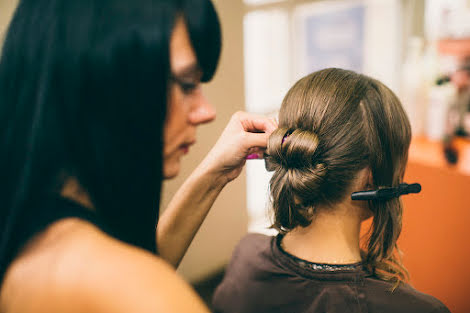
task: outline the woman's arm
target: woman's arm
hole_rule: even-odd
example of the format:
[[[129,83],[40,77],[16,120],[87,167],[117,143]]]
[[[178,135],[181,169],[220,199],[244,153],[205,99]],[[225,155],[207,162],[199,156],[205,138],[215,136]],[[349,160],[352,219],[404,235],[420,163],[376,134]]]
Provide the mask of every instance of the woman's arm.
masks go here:
[[[227,183],[239,176],[246,161],[246,156],[253,153],[261,153],[266,148],[268,137],[277,126],[276,122],[272,119],[243,112],[237,112],[233,116],[217,142],[203,161],[189,177],[176,193],[159,221],[157,228],[157,242],[159,255],[169,263],[177,267],[184,255],[215,200]]]

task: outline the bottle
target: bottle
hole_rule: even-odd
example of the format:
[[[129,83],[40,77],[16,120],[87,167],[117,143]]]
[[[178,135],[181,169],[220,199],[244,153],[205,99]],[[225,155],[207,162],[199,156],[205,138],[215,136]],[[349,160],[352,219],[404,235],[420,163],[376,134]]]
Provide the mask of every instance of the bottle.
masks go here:
[[[444,83],[440,85],[436,84],[430,89],[429,96],[427,117],[426,130],[426,136],[431,140],[441,141],[446,137],[446,133],[449,109],[456,99],[457,91],[456,87],[451,83]]]

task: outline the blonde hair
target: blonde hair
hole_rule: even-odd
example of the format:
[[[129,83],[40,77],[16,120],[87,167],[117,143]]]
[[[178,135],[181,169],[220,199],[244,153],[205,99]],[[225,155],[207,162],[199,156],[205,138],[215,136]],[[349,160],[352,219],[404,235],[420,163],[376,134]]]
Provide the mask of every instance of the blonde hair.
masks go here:
[[[284,99],[279,116],[279,128],[270,136],[267,152],[267,167],[275,172],[270,182],[271,201],[274,213],[274,227],[282,233],[286,233],[299,226],[304,227],[310,224],[316,213],[316,206],[331,207],[350,196],[348,192],[359,170],[369,167],[371,171],[374,189],[384,186],[398,186],[402,181],[406,165],[411,135],[410,124],[400,102],[393,92],[379,81],[351,71],[332,68],[319,71],[302,78],[289,91]],[[398,283],[409,278],[406,270],[402,265],[398,253],[397,240],[400,234],[402,225],[402,204],[398,198],[385,201],[369,201],[369,207],[373,214],[373,220],[363,261],[367,269],[381,279]]]

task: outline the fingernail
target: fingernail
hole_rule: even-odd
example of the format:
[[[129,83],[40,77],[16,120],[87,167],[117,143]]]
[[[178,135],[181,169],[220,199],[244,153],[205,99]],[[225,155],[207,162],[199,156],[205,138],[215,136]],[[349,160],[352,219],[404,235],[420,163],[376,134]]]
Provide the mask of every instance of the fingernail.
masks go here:
[[[259,155],[257,154],[251,154],[247,156],[246,157],[247,160],[255,159],[259,159]]]

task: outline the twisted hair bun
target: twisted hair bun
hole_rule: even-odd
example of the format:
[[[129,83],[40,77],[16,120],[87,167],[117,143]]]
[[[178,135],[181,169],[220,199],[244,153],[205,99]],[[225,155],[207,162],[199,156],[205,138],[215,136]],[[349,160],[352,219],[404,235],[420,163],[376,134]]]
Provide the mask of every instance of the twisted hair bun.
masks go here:
[[[276,220],[281,222],[278,228],[283,228],[287,225],[294,227],[298,225],[307,226],[310,222],[312,214],[311,209],[319,196],[319,189],[327,173],[327,168],[325,164],[320,161],[319,137],[312,131],[299,129],[291,130],[281,127],[272,133],[269,139],[267,151],[266,164],[267,169],[275,172],[271,181],[273,204],[274,206],[281,205],[290,209],[286,210],[274,210],[280,216],[276,216]]]
[[[267,150],[269,167],[273,167],[273,170],[279,167],[283,167],[287,169],[299,169],[310,168],[314,160],[318,155],[318,151],[319,141],[318,137],[314,132],[306,130],[296,129],[292,131],[286,128],[280,127],[272,133],[269,139]]]

